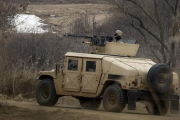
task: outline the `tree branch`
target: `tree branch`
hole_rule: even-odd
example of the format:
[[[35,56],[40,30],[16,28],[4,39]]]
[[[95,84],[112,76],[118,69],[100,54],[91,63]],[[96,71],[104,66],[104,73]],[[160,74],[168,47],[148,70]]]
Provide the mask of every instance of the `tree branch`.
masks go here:
[[[161,40],[161,39],[152,32],[146,27],[144,23],[138,16],[127,11],[124,11],[122,7],[114,0],[113,1],[117,7],[121,10],[122,10],[122,11],[119,11],[122,12],[123,11],[124,13],[125,14],[137,20],[140,24],[141,28],[142,28],[157,40],[168,52],[168,54],[170,54],[170,50],[169,49]]]
[[[113,0],[113,1],[118,8],[124,12],[123,8],[119,7],[121,6],[115,1],[117,0]],[[121,11],[120,10],[120,12],[121,12]]]
[[[164,0],[171,9],[172,9],[173,13],[175,13],[175,11],[174,7],[170,4],[168,0]]]
[[[156,21],[152,18],[142,6],[136,2],[132,0],[127,0],[131,2],[140,8],[151,21],[156,25],[157,25]]]
[[[176,16],[177,15],[177,11],[179,0],[176,0],[174,11],[174,15]]]
[[[161,39],[152,32],[146,27],[145,26],[142,20],[137,16],[130,13],[124,13],[130,16],[139,21],[141,28],[142,28],[152,36],[165,48],[168,52],[170,55],[170,50],[168,48],[161,40]]]
[[[154,6],[154,10],[155,16],[157,20],[159,30],[160,38],[161,42],[164,43],[164,30],[162,24],[162,22],[158,13],[158,5],[157,0],[153,0]],[[164,49],[164,46],[161,46],[161,50],[164,60],[165,63],[167,60]]]
[[[161,62],[160,58],[159,58],[157,54],[156,56],[156,54],[149,43],[148,42],[144,34],[140,29],[141,28],[136,27],[133,22],[133,20],[131,24],[131,22],[127,22],[136,30],[143,36],[144,40],[147,44],[153,54],[158,61],[159,62]]]

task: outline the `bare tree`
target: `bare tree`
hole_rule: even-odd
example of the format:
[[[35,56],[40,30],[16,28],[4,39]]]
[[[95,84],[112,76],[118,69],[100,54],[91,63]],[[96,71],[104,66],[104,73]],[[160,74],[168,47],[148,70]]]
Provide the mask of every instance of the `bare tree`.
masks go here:
[[[3,31],[8,29],[11,28],[13,20],[15,15],[18,11],[18,4],[19,6],[18,2],[15,1],[17,0],[0,0],[0,31]]]
[[[110,2],[114,5],[116,10],[117,10],[121,13],[120,15],[124,14],[125,18],[125,22],[128,22],[131,27],[138,31],[143,38],[143,39],[147,44],[149,46],[152,53],[156,58],[158,62],[162,62],[170,64],[173,68],[175,68],[180,57],[178,47],[179,49],[179,44],[177,40],[175,39],[179,39],[180,18],[179,9],[179,0],[170,0],[172,1],[164,0],[144,0],[146,1],[138,0],[111,0]]]

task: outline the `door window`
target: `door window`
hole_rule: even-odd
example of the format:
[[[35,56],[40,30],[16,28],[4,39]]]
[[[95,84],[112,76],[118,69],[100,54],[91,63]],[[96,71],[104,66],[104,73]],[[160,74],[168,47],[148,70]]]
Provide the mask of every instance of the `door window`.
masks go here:
[[[68,70],[77,71],[78,69],[78,60],[68,60]]]
[[[96,72],[96,61],[86,61],[86,72]]]

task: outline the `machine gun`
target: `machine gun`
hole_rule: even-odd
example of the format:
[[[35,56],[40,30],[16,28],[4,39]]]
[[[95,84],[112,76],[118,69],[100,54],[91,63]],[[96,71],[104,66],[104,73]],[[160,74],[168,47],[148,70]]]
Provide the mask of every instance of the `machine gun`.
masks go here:
[[[95,35],[93,36],[79,35],[72,34],[68,34],[63,36],[72,37],[77,37],[81,38],[90,39],[90,40],[89,44],[97,46],[105,46],[106,44],[106,40],[108,42],[112,42],[113,41],[113,37],[111,36],[97,36]]]

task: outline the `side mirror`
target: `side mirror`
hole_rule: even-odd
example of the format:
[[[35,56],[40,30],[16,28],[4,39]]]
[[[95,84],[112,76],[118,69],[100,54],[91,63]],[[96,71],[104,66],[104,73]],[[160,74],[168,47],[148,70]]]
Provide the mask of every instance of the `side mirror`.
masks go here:
[[[60,69],[61,69],[63,65],[61,63],[57,63],[55,64],[55,68],[56,76],[59,72],[60,74]]]

